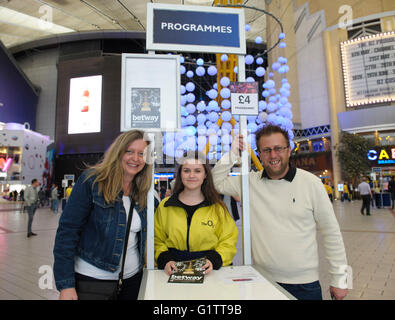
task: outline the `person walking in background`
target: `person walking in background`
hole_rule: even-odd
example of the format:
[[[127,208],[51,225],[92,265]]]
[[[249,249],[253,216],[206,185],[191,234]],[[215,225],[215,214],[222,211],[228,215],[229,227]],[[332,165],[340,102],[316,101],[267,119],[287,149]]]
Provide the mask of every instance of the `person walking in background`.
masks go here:
[[[350,199],[351,201],[355,200],[354,191],[355,191],[354,189],[354,185],[353,187],[352,183],[348,183],[348,187]]]
[[[374,210],[375,206],[375,201],[374,197],[375,199],[374,190],[374,182],[370,179],[369,178],[367,184],[368,182],[371,192],[371,205]]]
[[[44,207],[45,203],[45,192],[43,188],[41,187],[40,186],[38,193],[39,203],[39,207]]]
[[[177,169],[173,195],[163,200],[160,204],[155,214],[155,256],[159,269],[163,269],[168,275],[177,270],[175,262],[196,259],[206,257],[206,263],[203,267],[207,275],[212,269],[217,270],[224,266],[230,265],[237,250],[236,246],[238,237],[238,231],[234,221],[214,186],[210,168],[205,155],[198,152],[190,154],[185,154]]]
[[[332,203],[333,201],[333,191],[331,186],[330,186],[328,182],[325,182],[323,179],[323,183],[329,198]]]
[[[243,199],[250,202],[251,228],[251,242],[252,256],[254,263],[263,267],[276,282],[298,299],[311,300],[322,300],[321,286],[319,282],[319,260],[316,230],[320,229],[323,239],[326,257],[329,263],[330,283],[329,291],[332,297],[339,300],[344,298],[348,292],[347,285],[344,280],[347,276],[347,262],[344,244],[338,223],[331,203],[320,179],[307,171],[291,166],[289,160],[291,153],[288,133],[280,127],[269,125],[256,132],[256,143],[264,172],[249,172],[249,187],[250,199]],[[245,143],[242,136],[238,135],[232,143],[231,151],[223,156],[212,171],[215,185],[219,193],[242,197],[241,176],[229,176],[229,172],[236,161],[240,160],[239,151],[246,148]]]
[[[360,193],[362,199],[362,203],[361,214],[364,215],[364,209],[366,209],[367,215],[370,216],[370,202],[372,193],[369,184],[367,183],[367,179],[368,178],[364,177],[361,179],[363,180],[358,186],[358,190]]]
[[[391,195],[392,205],[392,210],[394,210],[395,196],[395,176],[392,176],[391,180],[389,182],[388,187],[388,191],[389,191]]]
[[[351,201],[350,194],[347,182],[344,182],[344,199],[349,201],[350,203]]]
[[[37,234],[32,232],[32,228],[33,218],[39,202],[38,193],[37,189],[40,184],[38,180],[37,179],[33,179],[30,186],[26,187],[24,195],[26,210],[27,208],[28,218],[27,235],[28,239],[31,236],[36,236]]]
[[[166,192],[166,188],[163,186],[161,186],[160,189],[160,197],[162,201],[165,197]]]
[[[71,194],[73,187],[72,183],[70,181],[69,184],[66,190],[66,200],[68,200]]]
[[[379,183],[380,182],[376,181],[374,183],[373,191],[372,189],[374,199],[375,207],[376,209],[380,209],[383,206],[380,195],[381,191],[380,188]]]
[[[106,300],[110,299],[129,300],[137,299],[141,281],[143,267],[145,263],[145,250],[147,222],[147,196],[151,186],[152,178],[151,152],[149,148],[150,142],[144,139],[144,132],[139,130],[131,130],[119,135],[105,153],[102,161],[85,171],[78,179],[63,211],[56,234],[54,249],[54,274],[56,286],[60,292],[59,300]]]
[[[58,193],[58,189],[56,185],[54,184],[52,185],[51,196],[51,211],[55,213],[56,212],[57,214],[59,205]]]

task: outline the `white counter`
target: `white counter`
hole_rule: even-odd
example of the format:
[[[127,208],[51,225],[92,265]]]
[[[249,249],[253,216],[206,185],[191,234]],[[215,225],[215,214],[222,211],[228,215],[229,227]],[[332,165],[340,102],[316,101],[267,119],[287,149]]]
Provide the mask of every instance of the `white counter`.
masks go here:
[[[204,283],[200,284],[168,283],[168,277],[163,270],[145,270],[143,277],[138,299],[141,300],[291,300],[296,299],[277,284],[269,280],[266,274],[259,267],[245,266],[232,266],[228,267],[223,267],[219,270],[214,270],[205,276]]]

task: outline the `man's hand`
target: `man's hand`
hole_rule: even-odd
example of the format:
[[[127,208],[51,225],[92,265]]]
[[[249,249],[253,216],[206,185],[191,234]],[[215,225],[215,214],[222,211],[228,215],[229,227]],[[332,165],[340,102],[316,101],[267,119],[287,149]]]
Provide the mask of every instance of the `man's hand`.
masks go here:
[[[330,286],[330,292],[332,299],[339,300],[341,300],[345,298],[348,293],[348,289],[342,289]]]
[[[240,155],[240,151],[244,151],[245,147],[244,142],[244,137],[240,134],[239,134],[234,137],[231,148],[231,152],[238,156]]]

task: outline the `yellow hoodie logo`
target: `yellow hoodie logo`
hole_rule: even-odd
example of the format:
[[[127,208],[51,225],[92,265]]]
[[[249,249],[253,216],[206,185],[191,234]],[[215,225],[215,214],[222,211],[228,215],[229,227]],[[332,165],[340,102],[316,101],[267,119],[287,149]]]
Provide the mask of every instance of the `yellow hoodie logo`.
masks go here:
[[[206,226],[213,227],[214,227],[214,224],[212,220],[208,220],[206,224],[206,222],[202,222],[201,224]]]

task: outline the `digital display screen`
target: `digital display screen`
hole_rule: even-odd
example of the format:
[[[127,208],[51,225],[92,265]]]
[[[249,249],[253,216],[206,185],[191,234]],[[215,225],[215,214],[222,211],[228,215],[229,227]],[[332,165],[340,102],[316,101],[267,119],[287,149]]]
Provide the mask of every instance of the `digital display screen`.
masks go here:
[[[102,76],[99,75],[85,77],[71,78],[70,81],[69,110],[68,130],[68,134],[94,133],[101,131],[102,83]]]
[[[391,32],[383,34],[373,35],[351,40],[341,43],[341,48],[346,101],[347,107],[395,101],[395,33]]]

